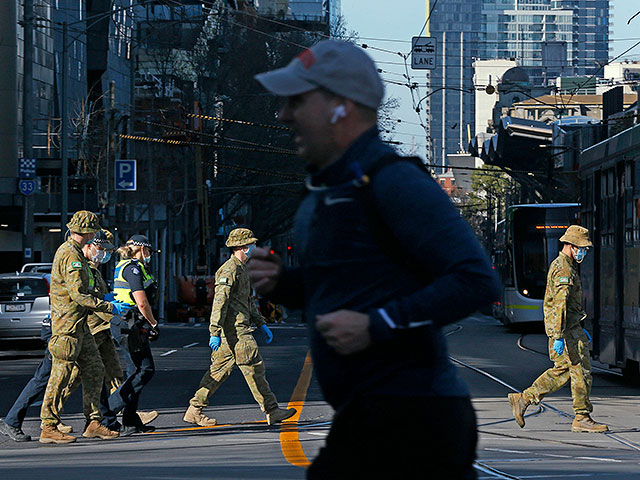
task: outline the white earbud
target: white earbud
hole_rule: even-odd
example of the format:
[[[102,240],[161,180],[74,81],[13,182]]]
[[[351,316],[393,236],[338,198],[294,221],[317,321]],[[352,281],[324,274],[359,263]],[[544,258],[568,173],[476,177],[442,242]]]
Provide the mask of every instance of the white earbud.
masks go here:
[[[332,112],[333,114],[330,120],[330,123],[333,124],[337,123],[338,120],[347,116],[346,108],[344,104],[342,104],[335,107]]]

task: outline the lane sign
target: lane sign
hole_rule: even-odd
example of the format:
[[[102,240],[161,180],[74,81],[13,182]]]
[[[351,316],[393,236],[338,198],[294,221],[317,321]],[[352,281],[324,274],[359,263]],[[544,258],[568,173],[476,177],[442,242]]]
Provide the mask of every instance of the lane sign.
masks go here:
[[[437,39],[433,37],[412,37],[411,67],[414,69],[436,69]]]
[[[115,183],[115,190],[133,191],[137,190],[136,160],[115,160],[115,173],[114,177]]]

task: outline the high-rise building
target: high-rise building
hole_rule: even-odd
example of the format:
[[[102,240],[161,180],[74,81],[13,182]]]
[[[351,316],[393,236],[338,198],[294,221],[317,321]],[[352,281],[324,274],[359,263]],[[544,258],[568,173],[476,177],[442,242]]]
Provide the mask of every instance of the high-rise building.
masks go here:
[[[95,0],[91,2],[72,0],[2,0],[0,4],[0,27],[11,42],[0,42],[0,62],[3,68],[0,78],[0,160],[0,260],[7,270],[18,269],[23,261],[50,261],[61,237],[62,173],[61,149],[62,105],[66,105],[68,176],[68,214],[78,209],[98,210],[96,165],[101,163],[92,150],[107,144],[91,136],[92,125],[103,131],[101,112],[107,107],[108,89],[111,81],[115,81],[117,102],[129,103],[129,67],[132,21],[130,8],[134,0]],[[20,190],[19,158],[30,157],[35,170],[33,191]],[[32,48],[25,48],[25,32],[31,29]],[[34,22],[25,17],[25,5],[32,5]],[[67,35],[62,37],[65,23]]]
[[[427,0],[427,13],[435,3],[429,22],[428,34],[438,39],[438,66],[428,74],[428,113],[429,122],[428,155],[431,162],[445,164],[446,155],[464,150],[467,125],[474,136],[475,99],[472,91],[486,85],[473,85],[472,63],[476,60],[512,60],[525,69],[532,83],[547,85],[555,81],[556,77],[601,74],[600,66],[607,62],[609,47],[609,0],[451,0],[446,2]]]
[[[424,101],[428,124],[427,155],[429,163],[446,164],[446,154],[464,151],[468,141],[468,124],[473,129],[475,118],[473,95],[473,60],[479,56],[479,42],[482,30],[481,15],[483,0],[450,0],[436,4],[424,35],[437,38],[437,67],[427,72],[428,96]],[[427,13],[431,10],[432,0],[427,0]]]

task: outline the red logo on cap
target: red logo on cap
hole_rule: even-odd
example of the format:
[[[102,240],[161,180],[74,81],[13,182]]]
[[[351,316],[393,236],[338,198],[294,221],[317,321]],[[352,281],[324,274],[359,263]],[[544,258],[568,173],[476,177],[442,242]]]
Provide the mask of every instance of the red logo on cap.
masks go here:
[[[306,69],[310,68],[315,62],[316,58],[314,54],[310,49],[306,49],[297,56],[296,58],[298,58],[304,67]]]

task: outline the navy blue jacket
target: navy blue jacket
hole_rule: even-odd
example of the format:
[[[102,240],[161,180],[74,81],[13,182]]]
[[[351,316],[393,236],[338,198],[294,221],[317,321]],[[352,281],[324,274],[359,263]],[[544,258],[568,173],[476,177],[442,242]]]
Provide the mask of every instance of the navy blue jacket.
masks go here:
[[[277,302],[303,309],[310,326],[311,349],[318,380],[328,402],[336,409],[357,395],[410,396],[468,396],[468,392],[448,358],[446,343],[439,327],[461,319],[497,298],[499,284],[486,256],[476,237],[440,187],[427,173],[414,164],[403,162],[386,166],[371,178],[371,202],[397,242],[397,252],[403,253],[414,268],[407,269],[405,264],[386,252],[364,203],[361,188],[353,182],[379,158],[395,152],[379,138],[377,128],[372,128],[355,141],[338,161],[311,175],[309,192],[296,213],[294,232],[301,267],[285,270],[273,296]],[[348,356],[340,355],[330,348],[314,327],[316,316],[342,309],[370,313],[373,345],[364,351]]]

